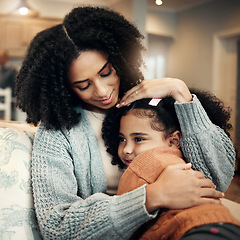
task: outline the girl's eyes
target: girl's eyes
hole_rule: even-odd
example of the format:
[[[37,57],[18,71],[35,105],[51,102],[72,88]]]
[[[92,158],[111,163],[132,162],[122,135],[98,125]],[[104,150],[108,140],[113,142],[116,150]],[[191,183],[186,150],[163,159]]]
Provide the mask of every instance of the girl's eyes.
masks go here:
[[[127,141],[126,140],[126,139],[122,137],[119,137],[119,143]]]
[[[139,137],[135,137],[134,141],[136,142],[140,142],[144,140],[143,138]]]
[[[135,142],[139,142],[144,141],[144,139],[140,137],[135,137],[134,140]],[[122,137],[119,137],[119,143],[124,142],[126,142],[126,139]]]

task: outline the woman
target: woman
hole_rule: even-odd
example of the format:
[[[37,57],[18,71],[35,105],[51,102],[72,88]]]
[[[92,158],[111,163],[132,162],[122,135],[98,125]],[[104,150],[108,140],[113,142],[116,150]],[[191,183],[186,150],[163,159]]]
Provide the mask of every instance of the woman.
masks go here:
[[[156,216],[155,210],[162,207],[171,208],[183,208],[210,202],[220,204],[219,198],[224,195],[214,189],[214,184],[209,180],[205,179],[201,172],[182,171],[191,167],[185,164],[167,168],[159,179],[154,184],[141,187],[123,196],[109,196],[115,193],[121,173],[117,167],[111,165],[111,157],[106,154],[101,137],[101,127],[105,112],[116,104],[121,97],[120,106],[126,104],[137,99],[149,96],[154,97],[162,97],[169,94],[180,103],[192,101],[192,96],[184,83],[177,79],[144,80],[138,85],[131,89],[143,77],[140,68],[142,63],[141,52],[143,48],[141,44],[142,36],[136,28],[120,15],[112,11],[100,8],[82,7],[72,10],[64,19],[63,23],[41,32],[33,39],[18,76],[16,89],[17,105],[27,113],[27,121],[36,124],[40,123],[34,142],[32,165],[32,177],[35,208],[42,235],[46,239],[128,239],[141,224]],[[230,153],[222,153],[229,163],[228,171],[232,172],[234,157],[234,150],[230,144]],[[230,141],[226,135],[219,129],[213,136],[215,140],[221,136]],[[188,108],[189,103],[181,104],[183,109]],[[225,144],[220,148],[229,149],[229,145]]]

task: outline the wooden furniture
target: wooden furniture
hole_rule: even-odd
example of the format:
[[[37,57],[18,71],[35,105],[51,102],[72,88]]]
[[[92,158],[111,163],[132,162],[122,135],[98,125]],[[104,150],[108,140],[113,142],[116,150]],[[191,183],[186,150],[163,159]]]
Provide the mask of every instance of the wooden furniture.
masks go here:
[[[11,120],[11,109],[12,93],[11,88],[1,89],[0,87],[0,112],[3,112],[3,119],[9,121]]]
[[[52,26],[60,23],[62,21],[59,19],[35,18],[33,17],[10,16],[0,15],[0,50],[7,50],[10,57],[23,57],[25,53],[30,42],[35,35],[42,30]]]

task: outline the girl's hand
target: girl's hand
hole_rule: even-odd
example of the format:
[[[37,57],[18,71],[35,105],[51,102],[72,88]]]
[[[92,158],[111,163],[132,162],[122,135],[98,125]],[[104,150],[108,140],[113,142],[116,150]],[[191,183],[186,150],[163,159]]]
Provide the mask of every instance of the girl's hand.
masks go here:
[[[162,98],[168,96],[172,96],[177,102],[182,103],[192,101],[192,96],[188,88],[184,82],[182,80],[174,78],[163,78],[159,79],[143,80],[142,82],[135,86],[126,93],[117,105],[117,107],[121,107],[129,104],[137,100],[145,98]]]
[[[224,197],[224,194],[216,190],[214,185],[211,180],[205,178],[201,172],[191,170],[186,168],[191,166],[191,164],[178,164],[167,167],[160,176],[153,184],[149,184],[146,188],[147,195],[146,200],[146,207],[149,213],[158,208],[178,209],[182,209],[191,207],[203,204],[222,204],[220,198]]]

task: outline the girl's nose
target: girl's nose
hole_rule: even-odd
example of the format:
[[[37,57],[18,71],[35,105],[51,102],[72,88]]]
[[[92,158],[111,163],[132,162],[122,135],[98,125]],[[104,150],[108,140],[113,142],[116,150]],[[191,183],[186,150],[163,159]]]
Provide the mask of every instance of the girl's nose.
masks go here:
[[[123,149],[124,154],[131,154],[133,152],[133,148],[131,144],[132,143],[127,143],[127,141]]]

